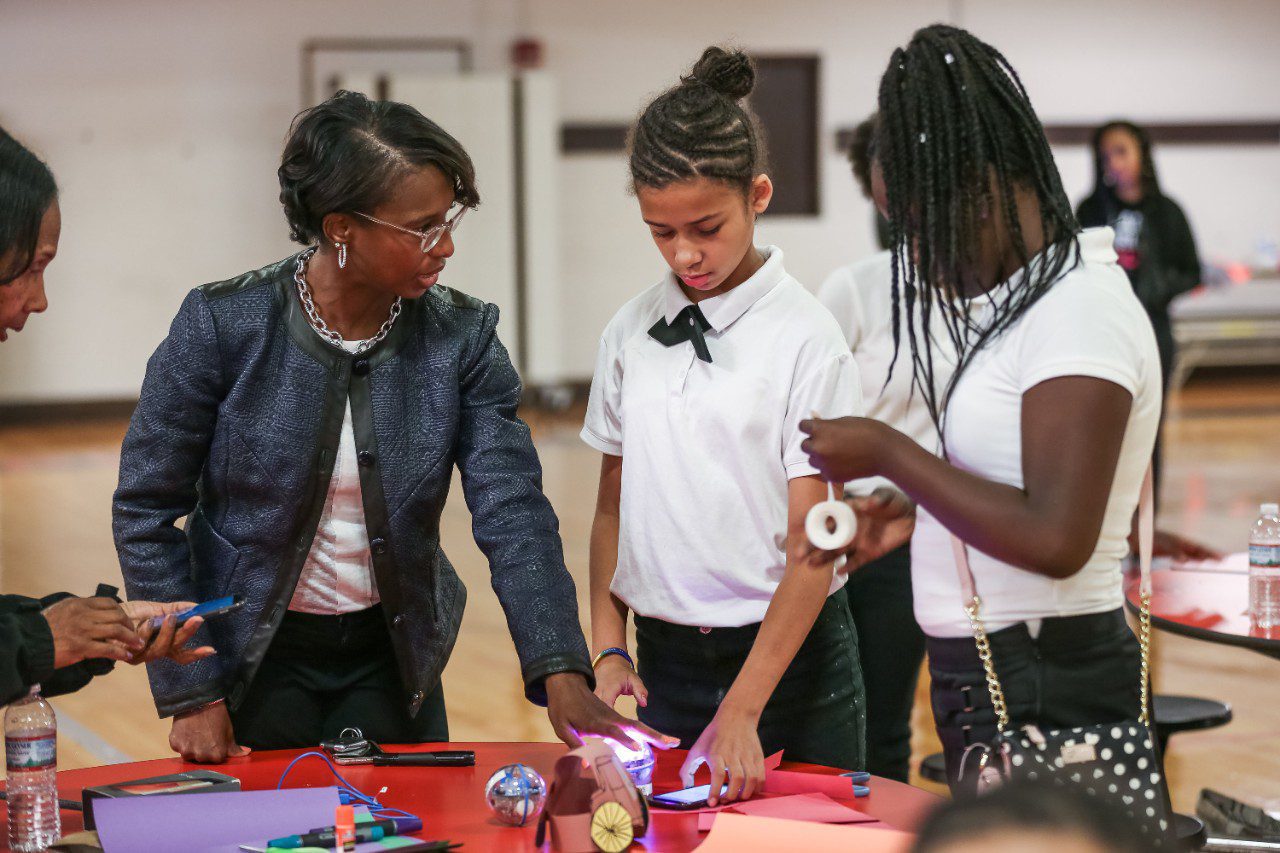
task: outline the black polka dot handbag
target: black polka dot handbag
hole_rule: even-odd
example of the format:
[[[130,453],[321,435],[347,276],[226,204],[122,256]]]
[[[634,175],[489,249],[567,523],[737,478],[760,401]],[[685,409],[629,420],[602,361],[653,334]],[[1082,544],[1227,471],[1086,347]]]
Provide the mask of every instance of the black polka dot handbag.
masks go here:
[[[1039,780],[1078,788],[1088,794],[1107,800],[1127,815],[1157,849],[1175,849],[1162,771],[1153,746],[1149,707],[1151,559],[1154,526],[1151,471],[1149,467],[1144,479],[1139,506],[1141,701],[1139,717],[1133,720],[1054,730],[1028,725],[1013,731],[980,611],[981,606],[964,543],[953,535],[952,542],[968,615],[1000,731],[994,743],[969,746],[962,762],[962,773],[976,772],[978,793],[1000,785]]]

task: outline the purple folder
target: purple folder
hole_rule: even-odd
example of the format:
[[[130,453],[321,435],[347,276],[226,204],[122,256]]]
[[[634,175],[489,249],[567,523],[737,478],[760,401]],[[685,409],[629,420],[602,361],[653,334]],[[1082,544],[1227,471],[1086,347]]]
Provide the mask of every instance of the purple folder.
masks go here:
[[[206,853],[240,853],[240,843],[263,848],[267,840],[332,825],[339,800],[337,788],[327,787],[260,791],[142,796],[99,800],[94,807],[97,830],[105,853],[174,853],[179,850]]]

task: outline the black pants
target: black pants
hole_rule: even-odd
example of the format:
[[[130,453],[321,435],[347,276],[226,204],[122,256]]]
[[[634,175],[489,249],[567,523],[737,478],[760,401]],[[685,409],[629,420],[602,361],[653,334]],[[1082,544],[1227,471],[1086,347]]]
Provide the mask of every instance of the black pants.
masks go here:
[[[910,548],[908,544],[860,568],[850,575],[846,590],[858,640],[858,649],[867,702],[866,742],[867,746],[867,769],[875,775],[908,782],[910,761],[911,715],[920,666],[925,654],[925,637],[914,618],[910,566]]]
[[[414,719],[408,716],[408,705],[380,605],[367,610],[336,616],[315,615],[290,611],[286,614],[240,706],[230,713],[238,744],[257,749],[314,747],[323,739],[336,738],[344,727],[355,726],[374,742],[391,744],[448,741],[448,727],[441,687],[427,696]]]
[[[1119,609],[1105,613],[1045,619],[1038,638],[1033,639],[1023,623],[989,634],[994,665],[1006,699],[1012,730],[1031,723],[1052,729],[1135,720],[1140,710],[1140,647]],[[954,790],[967,790],[974,769],[967,768],[963,786],[957,784],[962,754],[970,744],[991,742],[997,735],[996,717],[972,637],[942,639],[929,637],[927,643],[932,684],[931,697],[937,732],[944,748],[948,777]]]
[[[760,720],[759,735],[765,756],[784,749],[786,759],[852,770],[865,768],[865,696],[857,656],[857,638],[843,589],[828,598],[809,634],[768,701]],[[662,732],[680,738],[682,748],[690,748],[713,718],[751,650],[760,624],[734,628],[715,628],[706,633],[699,629],[636,615],[638,672],[649,691],[649,706],[639,709],[640,720]]]

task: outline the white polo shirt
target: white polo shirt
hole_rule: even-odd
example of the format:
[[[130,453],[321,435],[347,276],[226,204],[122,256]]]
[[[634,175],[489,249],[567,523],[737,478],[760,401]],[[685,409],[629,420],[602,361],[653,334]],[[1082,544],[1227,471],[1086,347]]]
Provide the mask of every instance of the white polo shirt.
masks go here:
[[[835,270],[818,289],[817,297],[835,316],[858,366],[868,416],[896,428],[933,453],[938,449],[937,431],[923,395],[913,387],[913,367],[907,327],[904,316],[899,318],[900,340],[898,356],[895,364],[892,280],[893,253],[885,250],[861,261]],[[939,389],[945,388],[954,367],[954,350],[939,313],[935,312],[932,337],[935,379]],[[849,483],[846,489],[853,493],[866,493],[888,481],[877,477]]]
[[[1151,324],[1116,257],[1110,228],[1095,228],[1080,233],[1081,263],[1062,276],[1016,323],[977,354],[956,385],[943,425],[952,464],[990,480],[1022,488],[1022,396],[1037,384],[1062,376],[1087,376],[1113,382],[1132,394],[1133,400],[1099,539],[1086,565],[1069,579],[1057,580],[1003,563],[970,547],[970,559],[988,630],[994,631],[1022,621],[1109,611],[1122,606],[1121,561],[1128,552],[1127,540],[1143,477],[1151,457],[1161,409],[1161,367]],[[911,547],[915,614],[926,634],[936,637],[971,636],[947,530],[921,507]],[[1017,276],[1001,288],[1016,286]]]
[[[800,446],[804,438],[797,425],[816,411],[824,418],[851,415],[861,411],[861,394],[856,365],[831,314],[783,268],[782,251],[769,246],[764,265],[750,279],[727,293],[698,303],[711,327],[704,333],[713,362],[701,361],[688,341],[667,348],[647,333],[660,318],[670,322],[690,303],[672,274],[627,303],[606,327],[601,340],[582,438],[597,451],[623,457],[618,562],[611,589],[635,613],[678,624],[706,627],[736,627],[760,622],[785,571],[789,479],[817,474]],[[830,592],[839,589],[845,578],[833,577]]]

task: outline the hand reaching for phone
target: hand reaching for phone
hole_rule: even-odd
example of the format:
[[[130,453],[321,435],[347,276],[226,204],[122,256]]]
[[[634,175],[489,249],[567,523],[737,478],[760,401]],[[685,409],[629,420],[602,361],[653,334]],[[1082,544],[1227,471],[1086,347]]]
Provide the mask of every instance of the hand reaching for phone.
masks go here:
[[[763,789],[765,778],[764,756],[758,733],[758,720],[722,707],[692,747],[679,773],[684,787],[692,787],[697,769],[705,763],[711,771],[708,805],[715,806],[722,802],[749,799]]]
[[[195,606],[194,602],[170,602],[128,601],[120,605],[146,646],[129,661],[134,665],[167,657],[180,664],[188,664],[215,654],[215,649],[210,646],[191,648],[187,646],[203,622],[201,617],[190,617],[179,626],[177,616]],[[158,628],[151,623],[156,617],[163,620]]]

